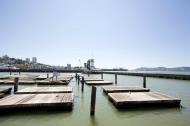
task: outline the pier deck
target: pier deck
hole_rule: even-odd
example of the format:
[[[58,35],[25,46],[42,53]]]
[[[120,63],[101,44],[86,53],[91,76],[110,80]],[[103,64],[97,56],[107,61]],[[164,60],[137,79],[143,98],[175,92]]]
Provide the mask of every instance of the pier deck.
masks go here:
[[[108,93],[108,96],[109,98],[117,108],[127,108],[136,107],[149,106],[153,107],[156,106],[160,107],[164,106],[171,107],[178,107],[180,106],[180,102],[181,100],[177,98],[173,97],[163,94],[155,92],[136,92],[134,93]]]
[[[53,93],[71,93],[72,91],[72,87],[68,87],[64,86],[66,87],[31,87],[20,90],[15,93],[18,94],[38,94]]]
[[[109,81],[86,81],[84,82],[88,85],[110,85],[114,83],[110,81]]]
[[[20,94],[12,95],[5,97],[1,99],[0,100],[0,110],[2,110],[4,112],[13,110],[18,109],[26,109],[33,108],[31,109],[37,108],[35,109],[39,108],[52,109],[71,110],[73,105],[74,97],[73,98],[73,93],[56,93],[54,94]]]
[[[144,88],[136,86],[102,86],[103,90],[106,94],[109,93],[124,92],[148,92],[151,90],[147,88]]]

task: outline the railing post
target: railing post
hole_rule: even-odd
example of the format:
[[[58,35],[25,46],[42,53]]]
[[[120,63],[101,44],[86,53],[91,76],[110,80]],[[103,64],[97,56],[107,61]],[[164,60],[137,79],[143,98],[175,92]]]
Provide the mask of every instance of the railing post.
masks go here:
[[[117,84],[117,74],[115,74],[115,84]]]
[[[143,76],[143,88],[146,88],[146,76]]]
[[[14,93],[18,91],[18,84],[19,78],[17,77],[15,78],[14,79]]]
[[[95,110],[96,96],[96,87],[94,86],[92,86],[91,98],[91,102],[90,113],[91,116],[95,114]]]

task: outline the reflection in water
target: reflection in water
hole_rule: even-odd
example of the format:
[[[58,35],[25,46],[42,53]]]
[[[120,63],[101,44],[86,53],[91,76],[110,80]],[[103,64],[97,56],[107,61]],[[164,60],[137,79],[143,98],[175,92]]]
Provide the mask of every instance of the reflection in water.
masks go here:
[[[98,126],[98,123],[96,119],[96,118],[95,114],[94,116],[90,116],[90,122],[92,125],[93,126]]]

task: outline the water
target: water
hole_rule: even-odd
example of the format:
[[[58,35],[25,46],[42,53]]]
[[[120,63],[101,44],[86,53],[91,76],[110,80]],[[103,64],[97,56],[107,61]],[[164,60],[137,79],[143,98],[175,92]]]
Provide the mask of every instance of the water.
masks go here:
[[[31,112],[17,113],[6,115],[0,116],[0,126],[22,126],[20,125],[27,126],[43,126],[41,125],[50,126],[76,126],[74,125],[81,126],[122,126],[126,125],[131,126],[161,126],[159,125],[166,126],[188,126],[190,123],[190,99],[189,101],[190,95],[190,81],[177,80],[153,78],[147,78],[147,87],[154,91],[158,91],[163,93],[181,98],[183,108],[154,109],[137,109],[125,111],[118,111],[108,99],[106,95],[102,91],[102,90],[99,86],[97,89],[96,110],[94,118],[90,116],[90,107],[91,87],[85,85],[84,89],[84,93],[81,93],[81,87],[76,84],[75,79],[71,81],[69,86],[73,86],[74,90],[75,97],[74,102],[74,106],[73,111],[69,112]],[[143,86],[141,77],[118,75],[118,85],[135,86]],[[114,81],[114,75],[110,75],[106,74],[108,75],[104,75],[104,79],[107,80]],[[18,87],[19,89],[27,87],[29,85],[23,85]],[[100,78],[100,75],[90,75],[92,76]],[[2,74],[7,74],[6,72]],[[39,74],[38,72],[34,74]]]

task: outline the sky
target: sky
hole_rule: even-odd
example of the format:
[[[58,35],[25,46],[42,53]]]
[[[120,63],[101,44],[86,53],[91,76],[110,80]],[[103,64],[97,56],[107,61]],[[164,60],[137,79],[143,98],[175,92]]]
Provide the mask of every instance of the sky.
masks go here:
[[[0,0],[0,57],[6,54],[12,57],[24,59],[28,57],[38,57],[38,62],[53,65],[65,65],[69,63],[73,66],[77,66],[83,64],[88,58],[95,58],[95,66],[101,68],[112,68],[121,67],[131,69],[142,67],[167,67],[190,66],[190,0]]]

